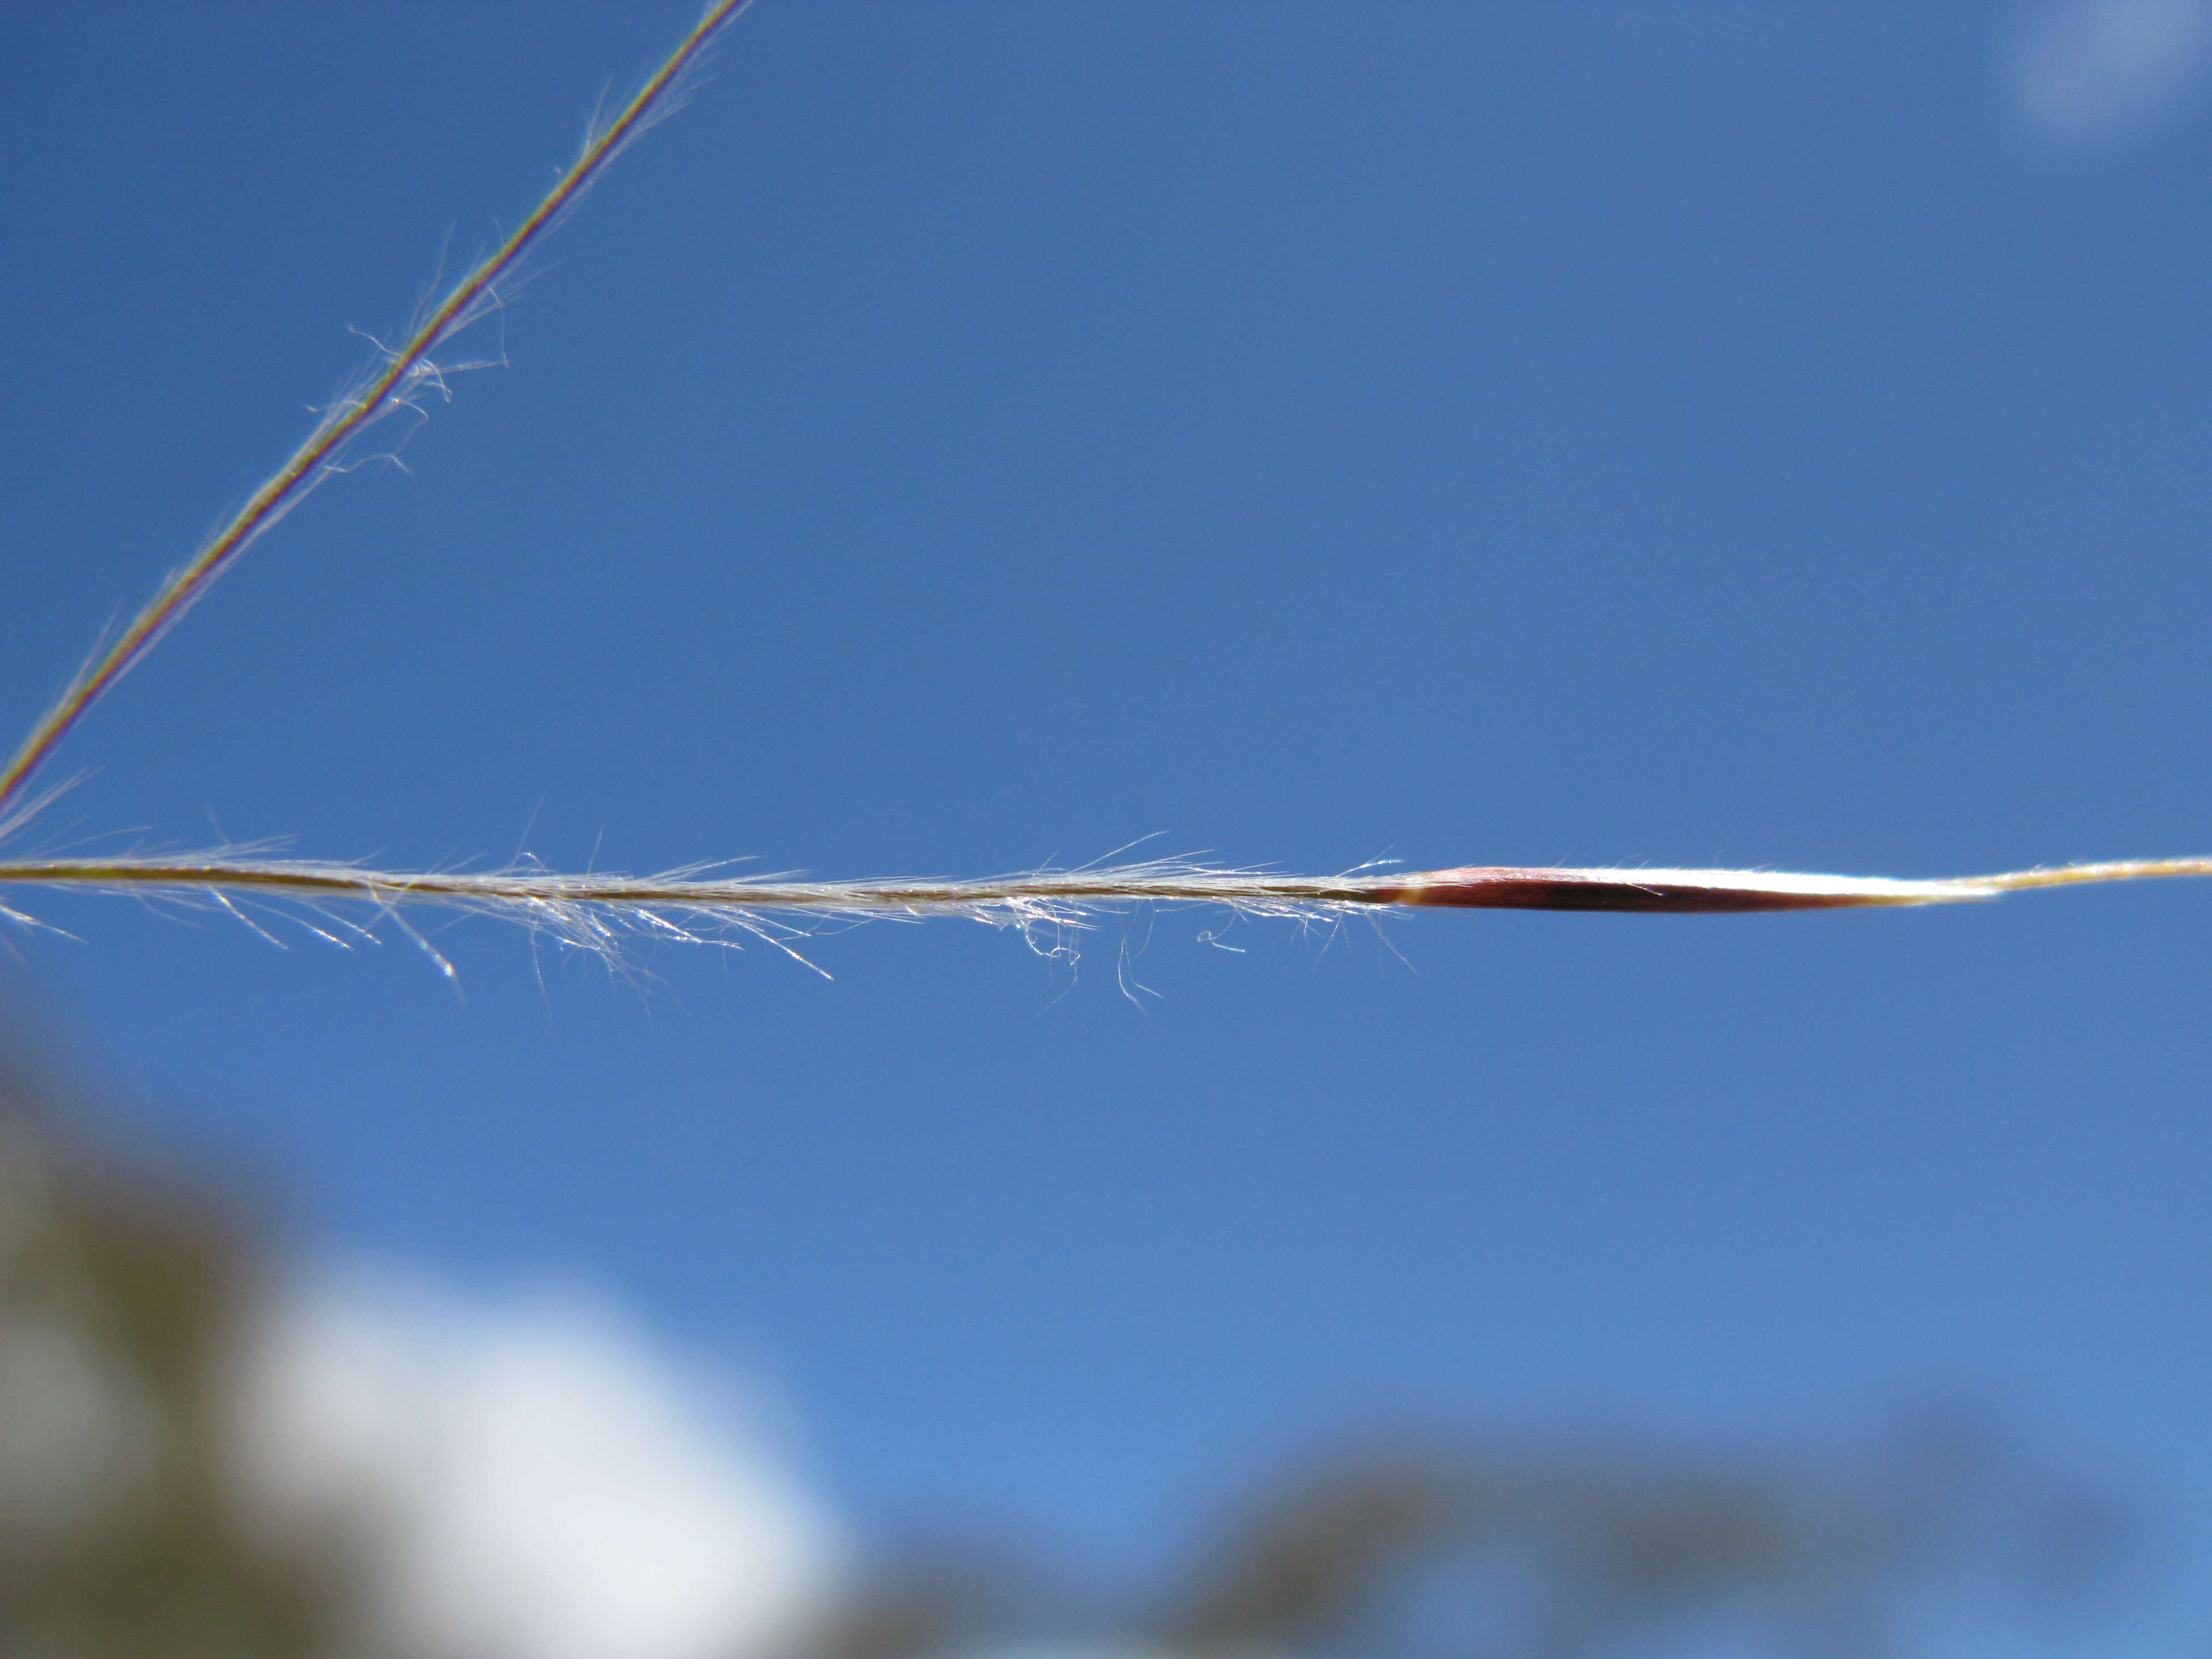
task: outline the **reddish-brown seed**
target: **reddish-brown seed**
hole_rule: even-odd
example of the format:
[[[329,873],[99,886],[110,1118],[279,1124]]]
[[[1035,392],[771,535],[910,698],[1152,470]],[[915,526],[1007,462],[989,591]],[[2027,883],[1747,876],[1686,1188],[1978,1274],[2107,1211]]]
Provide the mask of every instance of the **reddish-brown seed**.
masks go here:
[[[1650,872],[1662,879],[1650,879],[1634,871],[1595,872],[1500,866],[1470,866],[1422,873],[1392,889],[1377,890],[1376,902],[1424,906],[1627,912],[1733,913],[1844,908],[1899,902],[1895,897],[1860,893],[1815,893],[1753,887],[1711,885],[1680,880],[1680,872]]]

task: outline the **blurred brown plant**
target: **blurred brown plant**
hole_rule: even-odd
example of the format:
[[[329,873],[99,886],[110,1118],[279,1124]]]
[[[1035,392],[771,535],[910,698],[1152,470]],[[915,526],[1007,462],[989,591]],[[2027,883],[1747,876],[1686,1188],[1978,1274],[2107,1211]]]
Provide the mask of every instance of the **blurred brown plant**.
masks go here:
[[[996,1651],[1252,1659],[1255,1656],[1496,1656],[1498,1659],[1579,1659],[1707,1651],[1863,1659],[1911,1652],[1912,1603],[1969,1598],[2033,1614],[2046,1589],[2088,1586],[2120,1558],[2129,1531],[2110,1503],[2041,1480],[1968,1415],[1923,1413],[1877,1447],[1840,1460],[1806,1451],[1670,1453],[1601,1436],[1490,1443],[1444,1430],[1342,1451],[1291,1474],[1224,1524],[1168,1594],[1106,1610],[988,1559],[908,1564],[855,1594],[808,1659],[904,1659]]]
[[[1540,1440],[1400,1431],[1291,1470],[1231,1516],[1161,1593],[1115,1597],[1006,1553],[936,1543],[852,1582],[793,1659],[922,1659],[1026,1649],[1224,1659],[1263,1656],[1564,1659],[1708,1650],[1863,1659],[1913,1650],[1905,1608],[1948,1598],[2033,1613],[2040,1591],[2089,1582],[2124,1539],[2108,1503],[2035,1470],[1969,1414],[1926,1415],[1869,1448],[1669,1450],[1592,1433]],[[234,1193],[130,1164],[89,1141],[54,1079],[0,1055],[0,1657],[19,1659],[201,1655],[234,1659],[486,1659],[485,1652],[406,1652],[374,1617],[375,1565],[343,1531],[273,1537],[241,1502],[237,1381],[265,1298],[257,1234]]]
[[[196,1653],[242,1659],[308,1652],[327,1605],[314,1567],[275,1558],[251,1538],[234,1507],[226,1474],[225,1365],[252,1297],[252,1275],[237,1207],[176,1177],[128,1169],[111,1153],[94,1155],[59,1128],[56,1085],[21,1061],[0,1058],[0,1654],[66,1659]]]

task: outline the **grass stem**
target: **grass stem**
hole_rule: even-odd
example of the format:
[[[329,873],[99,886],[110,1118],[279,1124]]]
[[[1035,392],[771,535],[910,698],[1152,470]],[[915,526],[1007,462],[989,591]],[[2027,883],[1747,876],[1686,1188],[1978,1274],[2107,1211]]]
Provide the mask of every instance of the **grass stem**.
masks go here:
[[[350,442],[369,426],[398,409],[417,407],[410,399],[439,373],[433,353],[497,302],[500,285],[576,203],[627,143],[671,108],[687,75],[719,33],[750,0],[715,0],[688,35],[611,121],[596,130],[573,163],[511,236],[461,279],[418,323],[404,343],[383,352],[381,365],[330,408],[304,442],[190,560],[173,573],[112,643],[94,653],[0,772],[0,823],[4,823],[35,774],[99,699],[144,657],[253,542],[277,522],[342,460]]]

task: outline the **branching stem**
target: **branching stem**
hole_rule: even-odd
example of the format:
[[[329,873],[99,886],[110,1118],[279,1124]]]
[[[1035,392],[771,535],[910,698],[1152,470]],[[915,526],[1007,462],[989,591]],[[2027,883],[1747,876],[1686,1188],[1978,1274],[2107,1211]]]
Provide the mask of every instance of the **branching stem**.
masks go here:
[[[1316,917],[1386,906],[1710,913],[1932,904],[1992,898],[2012,890],[2212,873],[2212,858],[2189,858],[2080,865],[1943,880],[1906,880],[1723,870],[1635,870],[1471,866],[1419,872],[1303,878],[1175,860],[968,880],[811,882],[781,877],[736,878],[699,866],[650,878],[549,872],[532,865],[491,872],[382,872],[343,863],[282,859],[235,847],[207,855],[38,858],[0,861],[0,890],[73,888],[208,902],[240,917],[253,905],[330,915],[362,904],[405,929],[402,908],[430,905],[508,918],[585,949],[613,953],[624,933],[724,939],[733,931],[781,943],[834,921],[954,915],[1014,927],[1082,927],[1095,911],[1146,903],[1220,905],[1249,915]],[[354,389],[336,401],[295,452],[105,648],[96,651],[0,773],[0,841],[36,816],[45,799],[27,793],[35,775],[93,705],[143,658],[247,548],[347,458],[351,442],[370,425],[441,384],[437,350],[492,306],[526,254],[579,200],[623,147],[674,105],[687,73],[749,0],[714,0],[684,40],[612,119],[592,131],[579,156],[515,231],[456,284]],[[358,921],[337,921],[358,938],[372,936]],[[0,917],[30,920],[0,902]]]

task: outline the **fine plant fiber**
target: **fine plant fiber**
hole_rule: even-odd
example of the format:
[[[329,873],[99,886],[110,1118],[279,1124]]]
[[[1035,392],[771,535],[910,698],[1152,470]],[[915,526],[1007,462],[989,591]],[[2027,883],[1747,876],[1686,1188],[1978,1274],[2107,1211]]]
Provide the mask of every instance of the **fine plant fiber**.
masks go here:
[[[285,914],[332,942],[373,939],[379,921],[391,921],[452,970],[401,914],[424,906],[513,921],[558,943],[613,958],[635,937],[736,945],[749,938],[784,947],[826,927],[874,920],[957,916],[1063,940],[1100,913],[1146,904],[1218,906],[1249,915],[1325,921],[1389,907],[1720,913],[1936,904],[1986,899],[2027,889],[2212,873],[2212,856],[2080,864],[1946,879],[1898,879],[1717,869],[1543,868],[1481,866],[1378,874],[1371,865],[1338,876],[1304,877],[1173,857],[969,879],[808,881],[788,876],[735,876],[717,862],[644,877],[550,872],[530,860],[495,870],[381,871],[349,863],[283,856],[265,844],[192,854],[0,857],[0,890],[68,888],[214,906],[261,932],[256,913]],[[594,124],[580,154],[515,231],[418,317],[402,343],[380,349],[359,380],[326,409],[302,443],[112,640],[102,641],[0,771],[0,847],[20,836],[68,782],[33,787],[58,747],[91,709],[261,538],[324,480],[358,459],[362,434],[396,412],[422,417],[425,397],[448,395],[443,376],[465,365],[440,358],[454,337],[500,307],[527,259],[630,143],[676,109],[704,54],[751,0],[716,0],[637,92],[611,117]],[[0,916],[29,926],[33,917],[0,902]]]
[[[42,764],[97,701],[146,655],[246,550],[331,473],[343,471],[359,438],[374,425],[401,410],[422,415],[421,397],[444,390],[438,350],[500,305],[502,284],[512,281],[526,258],[562,221],[627,145],[678,104],[685,82],[716,36],[750,1],[719,0],[615,117],[593,126],[579,155],[518,228],[419,319],[403,343],[381,350],[359,380],[328,407],[306,440],[204,546],[170,575],[119,635],[94,653],[0,773],[0,829],[11,826],[10,811]]]

